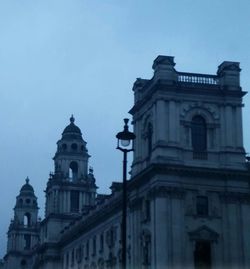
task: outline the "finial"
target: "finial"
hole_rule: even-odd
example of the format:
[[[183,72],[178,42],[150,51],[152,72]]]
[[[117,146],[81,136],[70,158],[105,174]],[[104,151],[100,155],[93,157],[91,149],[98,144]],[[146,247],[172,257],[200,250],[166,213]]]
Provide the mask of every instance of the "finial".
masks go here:
[[[75,119],[73,115],[73,113],[70,118],[70,122],[73,123],[74,123]]]
[[[26,184],[29,184],[29,180],[28,175],[25,181],[26,181]]]
[[[89,169],[89,174],[92,174],[93,175],[94,170],[92,166],[90,166]]]
[[[125,125],[124,126],[124,131],[128,131],[128,124],[129,120],[130,119],[126,118],[124,120]]]

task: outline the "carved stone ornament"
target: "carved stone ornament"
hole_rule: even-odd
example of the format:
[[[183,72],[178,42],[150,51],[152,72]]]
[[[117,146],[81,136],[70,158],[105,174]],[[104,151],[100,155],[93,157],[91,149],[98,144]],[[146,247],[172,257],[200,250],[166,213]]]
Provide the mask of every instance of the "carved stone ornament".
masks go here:
[[[189,233],[190,240],[195,241],[204,241],[217,242],[219,235],[219,234],[211,229],[205,225],[204,225]]]
[[[218,112],[215,107],[209,104],[205,104],[202,102],[195,102],[191,104],[187,104],[187,105],[183,107],[183,109],[181,113],[181,117],[184,122],[190,122],[192,117],[197,114],[202,116],[207,119],[209,123],[215,122],[215,121],[219,119],[219,115]]]

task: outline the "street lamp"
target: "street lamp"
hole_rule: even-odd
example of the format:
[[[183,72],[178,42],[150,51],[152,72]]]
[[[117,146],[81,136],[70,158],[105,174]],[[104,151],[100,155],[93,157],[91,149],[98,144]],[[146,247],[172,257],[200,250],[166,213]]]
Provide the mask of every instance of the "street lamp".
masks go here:
[[[122,207],[122,269],[126,269],[126,236],[127,238],[126,231],[126,227],[127,205],[127,153],[134,150],[133,145],[133,141],[136,137],[134,133],[130,132],[129,133],[129,129],[128,125],[129,119],[124,119],[124,130],[116,135],[117,141],[117,149],[118,149],[123,152],[123,183],[122,188],[123,186]]]

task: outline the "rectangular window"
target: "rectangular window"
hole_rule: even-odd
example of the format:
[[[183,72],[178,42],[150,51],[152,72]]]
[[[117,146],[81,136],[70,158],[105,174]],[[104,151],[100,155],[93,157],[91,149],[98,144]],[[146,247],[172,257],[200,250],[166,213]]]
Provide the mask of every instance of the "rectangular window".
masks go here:
[[[70,194],[70,202],[71,212],[79,212],[79,191],[71,191]]]
[[[208,197],[204,196],[197,196],[196,201],[197,215],[202,216],[207,216],[208,214]]]

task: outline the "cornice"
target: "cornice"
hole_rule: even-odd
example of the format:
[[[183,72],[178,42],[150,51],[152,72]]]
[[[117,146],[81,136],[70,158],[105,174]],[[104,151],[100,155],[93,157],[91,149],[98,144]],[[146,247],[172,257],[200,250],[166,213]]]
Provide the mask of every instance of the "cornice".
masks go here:
[[[223,169],[203,167],[197,167],[166,163],[159,164],[153,163],[132,178],[128,183],[128,189],[132,189],[138,187],[147,183],[148,179],[156,175],[176,175],[181,177],[185,177],[189,176],[194,177],[203,177],[208,178],[228,180],[237,178],[239,180],[243,180],[248,182],[250,178],[250,171],[244,170]]]
[[[223,192],[219,194],[219,195],[221,202],[225,203],[238,204],[236,203],[245,204],[250,204],[250,193],[231,192]]]
[[[184,189],[179,187],[165,186],[156,186],[149,191],[149,196],[150,198],[161,197],[169,197],[175,199],[184,199],[185,195],[185,191]]]
[[[83,234],[92,229],[96,226],[102,223],[110,217],[112,216],[121,210],[122,201],[121,196],[122,195],[118,195],[115,199],[111,201],[111,200],[101,207],[94,211],[90,211],[90,212],[89,216],[85,216],[82,220],[80,220],[74,224],[76,225],[68,228],[68,230],[65,230],[65,234],[62,234],[61,240],[60,241],[60,245],[62,246],[73,240],[77,239],[79,237]]]

